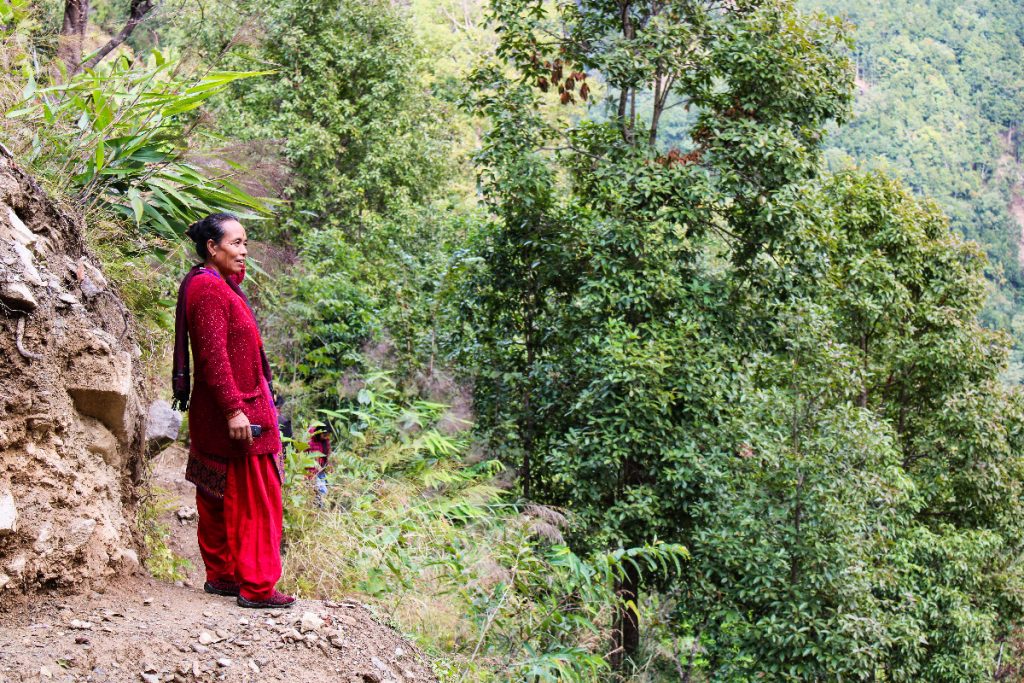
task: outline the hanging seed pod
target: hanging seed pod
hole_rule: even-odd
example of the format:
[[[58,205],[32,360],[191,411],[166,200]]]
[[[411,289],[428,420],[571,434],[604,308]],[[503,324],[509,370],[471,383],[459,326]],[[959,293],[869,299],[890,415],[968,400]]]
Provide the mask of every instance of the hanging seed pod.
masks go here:
[[[583,83],[580,88],[579,93],[580,97],[585,101],[588,100],[590,89],[587,83]]]
[[[560,99],[561,103],[565,105],[575,101],[571,93],[567,92],[562,92]]]
[[[575,86],[575,81],[571,76],[565,80],[564,85],[564,89],[567,91],[572,91]]]
[[[586,79],[586,74],[582,72],[577,71],[572,73],[571,77],[578,81],[582,81]]]
[[[549,81],[543,76],[538,79],[537,83],[537,87],[543,92],[548,92],[550,86]]]

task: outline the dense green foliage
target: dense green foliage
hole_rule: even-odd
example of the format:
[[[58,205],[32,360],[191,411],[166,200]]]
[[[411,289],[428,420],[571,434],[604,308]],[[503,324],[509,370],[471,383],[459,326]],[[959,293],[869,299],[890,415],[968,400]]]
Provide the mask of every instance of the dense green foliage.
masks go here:
[[[439,299],[463,218],[447,211],[460,197],[439,192],[451,183],[457,162],[449,151],[463,133],[451,115],[454,108],[428,86],[431,74],[415,41],[409,17],[388,3],[345,0],[314,4],[294,2],[239,4],[238,32],[261,35],[260,41],[241,40],[223,59],[238,69],[256,63],[275,70],[275,76],[236,87],[218,110],[218,128],[268,168],[269,188],[287,201],[272,224],[258,234],[298,253],[298,266],[272,284],[264,299],[271,322],[270,344],[280,359],[288,389],[289,412],[335,407],[344,399],[344,378],[366,367],[360,351],[373,340],[401,340],[395,351],[408,360],[429,363],[438,353],[436,320],[441,314]]]
[[[575,544],[609,548],[659,537],[686,544],[693,555],[676,604],[680,634],[701,640],[705,661],[691,665],[713,679],[986,681],[994,662],[994,643],[1012,628],[1020,579],[1016,573],[1021,409],[997,382],[1007,357],[1007,340],[975,322],[984,298],[983,258],[950,235],[944,218],[881,175],[856,173],[818,177],[825,124],[845,118],[853,87],[836,25],[799,14],[788,2],[756,2],[723,13],[704,3],[634,4],[627,19],[610,5],[584,2],[550,15],[537,2],[494,2],[504,55],[520,80],[495,70],[481,72],[478,106],[494,122],[481,158],[484,191],[496,217],[480,238],[483,267],[471,285],[483,342],[478,402],[503,447],[513,438],[525,483],[536,500],[573,509]],[[601,124],[550,125],[542,114],[546,74],[562,70],[598,67],[626,104]],[[669,81],[674,96],[697,107],[687,156],[659,152],[656,105],[645,120],[632,114],[633,89],[655,91]]]
[[[360,237],[364,212],[386,213],[411,196],[421,201],[435,189],[445,169],[437,111],[442,105],[428,93],[417,91],[423,69],[406,20],[386,2],[323,1],[318,3],[296,2],[259,3],[261,40],[253,50],[238,49],[235,60],[274,64],[278,76],[238,90],[229,105],[238,112],[223,123],[227,130],[244,131],[241,139],[281,139],[280,153],[293,175],[285,194],[291,201],[292,229],[300,231],[306,224],[344,228],[352,237]]]
[[[273,216],[246,220],[256,257],[254,298],[296,438],[288,447],[286,583],[306,596],[360,595],[427,649],[442,680],[987,681],[1013,667],[1011,641],[1022,615],[1024,403],[1005,380],[1010,340],[979,323],[1014,330],[1012,292],[987,304],[1001,266],[1012,286],[1019,279],[1008,207],[1014,180],[1023,35],[1009,2],[898,4],[694,0],[550,3],[539,0],[417,0],[407,5],[349,0],[228,2],[156,13],[123,54],[69,79],[52,63],[59,6],[0,0],[6,74],[0,86],[6,143],[47,182],[89,212],[90,237],[140,317],[164,333],[151,335],[153,375],[161,375],[171,292],[188,259],[179,234],[189,219],[219,207]],[[311,499],[303,434],[314,421],[330,422],[337,436],[325,509]],[[124,2],[96,0],[92,20],[101,30],[117,27]],[[175,558],[155,551],[151,567],[172,576]],[[846,23],[804,9],[841,12],[861,26],[855,35]],[[162,532],[142,519],[155,548]]]

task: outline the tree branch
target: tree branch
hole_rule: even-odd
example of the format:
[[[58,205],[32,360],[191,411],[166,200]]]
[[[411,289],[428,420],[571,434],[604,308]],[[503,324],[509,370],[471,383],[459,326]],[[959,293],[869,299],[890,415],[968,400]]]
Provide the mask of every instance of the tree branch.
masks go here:
[[[130,6],[129,17],[125,25],[118,34],[113,37],[91,58],[83,65],[86,70],[94,67],[111,52],[123,43],[154,8],[154,0],[132,0]]]

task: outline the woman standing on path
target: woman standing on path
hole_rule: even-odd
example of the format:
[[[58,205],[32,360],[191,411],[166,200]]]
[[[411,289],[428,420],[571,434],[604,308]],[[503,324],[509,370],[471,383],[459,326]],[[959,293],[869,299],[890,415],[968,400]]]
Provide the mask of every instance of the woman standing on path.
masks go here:
[[[246,231],[235,216],[219,212],[191,225],[187,233],[203,263],[191,269],[178,290],[173,381],[175,398],[179,408],[189,410],[190,450],[185,479],[197,487],[198,539],[207,574],[204,590],[219,595],[236,596],[240,606],[278,608],[291,606],[295,599],[274,589],[281,573],[280,546],[282,531],[282,449],[270,384],[270,372],[253,312],[238,284],[244,279],[247,248]],[[189,341],[195,365],[195,387],[189,396]]]

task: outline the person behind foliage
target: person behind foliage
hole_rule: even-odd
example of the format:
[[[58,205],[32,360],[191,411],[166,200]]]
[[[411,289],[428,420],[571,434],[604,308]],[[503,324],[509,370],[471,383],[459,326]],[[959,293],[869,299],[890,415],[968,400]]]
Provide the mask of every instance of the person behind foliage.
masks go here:
[[[317,504],[322,506],[327,492],[327,479],[326,470],[331,450],[330,429],[324,425],[314,425],[309,428],[309,438],[308,451],[320,454],[315,457],[316,466],[307,469],[307,478],[314,478]]]
[[[196,486],[199,544],[206,570],[205,592],[235,597],[240,606],[254,608],[290,607],[296,599],[275,590],[281,574],[282,499],[283,457],[269,367],[254,314],[239,285],[244,278],[247,242],[245,229],[234,215],[218,212],[190,226],[186,234],[193,242],[201,263],[190,270],[180,285],[176,311],[174,366],[172,378],[176,406],[189,412],[190,449],[185,479]],[[190,393],[189,346],[195,363],[195,387]]]

